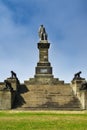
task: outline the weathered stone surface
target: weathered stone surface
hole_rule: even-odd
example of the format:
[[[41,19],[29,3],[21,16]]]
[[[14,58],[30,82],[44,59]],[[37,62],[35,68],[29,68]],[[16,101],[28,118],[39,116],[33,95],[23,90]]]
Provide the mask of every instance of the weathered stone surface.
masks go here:
[[[14,106],[15,99],[17,92],[18,86],[19,84],[17,79],[15,78],[8,78],[4,81],[6,81],[12,86],[9,86],[13,89],[7,88],[6,89],[6,85],[5,82],[0,83],[0,109],[3,110],[8,109],[12,109]]]
[[[14,96],[15,93],[13,92],[8,91],[10,90],[6,90],[4,91],[0,91],[0,109],[2,110],[4,110],[7,109],[5,110],[12,109],[13,106]]]
[[[39,77],[37,78],[41,79],[41,77],[50,78],[54,77],[53,76],[52,73],[52,69],[51,65],[49,61],[48,54],[48,50],[50,46],[50,43],[49,43],[45,41],[45,44],[43,39],[41,43],[41,40],[37,45],[37,46],[39,50],[39,62],[37,63],[37,67],[35,69],[35,78]]]
[[[7,78],[7,82],[8,80],[10,82],[12,87],[14,91],[17,91],[18,88],[20,83],[19,84],[19,80],[15,78]]]
[[[36,109],[49,109],[47,110],[52,109],[67,109],[72,110],[70,109],[74,110],[73,109],[77,110],[80,109],[80,105],[81,105],[77,98],[75,96],[69,84],[65,84],[53,85],[30,85],[25,83],[28,90],[28,91],[24,93],[20,93],[21,97],[24,99],[25,103],[21,105],[21,108]]]
[[[83,109],[87,109],[87,90],[81,90],[80,87],[81,89],[81,84],[85,82],[86,82],[84,78],[79,78],[81,79],[76,79],[72,80],[71,85],[73,91],[76,97],[77,97],[81,104],[81,108]]]

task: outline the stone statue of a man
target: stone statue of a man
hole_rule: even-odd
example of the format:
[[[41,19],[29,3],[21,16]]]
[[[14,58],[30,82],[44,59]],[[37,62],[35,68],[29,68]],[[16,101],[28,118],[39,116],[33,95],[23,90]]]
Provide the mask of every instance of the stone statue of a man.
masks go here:
[[[44,26],[42,24],[39,29],[38,35],[39,33],[40,40],[47,40],[47,34]]]

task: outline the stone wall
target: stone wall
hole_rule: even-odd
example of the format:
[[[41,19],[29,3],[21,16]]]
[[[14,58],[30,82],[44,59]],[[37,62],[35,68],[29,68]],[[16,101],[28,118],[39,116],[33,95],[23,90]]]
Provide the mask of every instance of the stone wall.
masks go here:
[[[17,91],[19,84],[16,78],[7,78],[6,81],[7,81],[11,84],[11,88],[13,88],[11,91],[8,87],[7,89],[6,86],[5,81],[0,83],[0,109],[3,110],[8,109],[6,110],[11,109],[14,107],[15,98],[17,93]]]
[[[0,91],[0,108],[1,110],[5,110],[6,109],[7,110],[12,108],[14,96],[14,93],[12,93],[8,90],[4,91]]]
[[[85,82],[85,79],[75,79],[77,80],[72,80],[71,85],[71,86],[73,90],[73,91],[79,100],[82,106],[82,109],[87,109],[87,91],[85,90],[80,90],[81,86],[82,83]]]

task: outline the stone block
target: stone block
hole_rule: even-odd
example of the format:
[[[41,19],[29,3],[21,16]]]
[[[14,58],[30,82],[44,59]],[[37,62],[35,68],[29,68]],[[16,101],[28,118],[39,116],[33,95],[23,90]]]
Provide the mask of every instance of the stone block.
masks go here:
[[[0,109],[2,110],[4,110],[7,109],[5,110],[10,109],[12,108],[12,95],[10,91],[0,91]]]

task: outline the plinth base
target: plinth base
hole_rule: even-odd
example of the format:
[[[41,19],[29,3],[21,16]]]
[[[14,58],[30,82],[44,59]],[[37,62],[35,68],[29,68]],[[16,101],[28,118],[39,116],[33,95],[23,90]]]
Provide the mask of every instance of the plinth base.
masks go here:
[[[51,84],[55,84],[53,85],[58,84],[64,84],[64,81],[62,81],[57,78],[53,78],[53,76],[52,75],[44,76],[43,77],[38,75],[36,75],[35,78],[30,78],[29,80],[25,81],[25,85],[26,83],[29,84],[39,84],[37,85],[42,84],[42,85]]]

